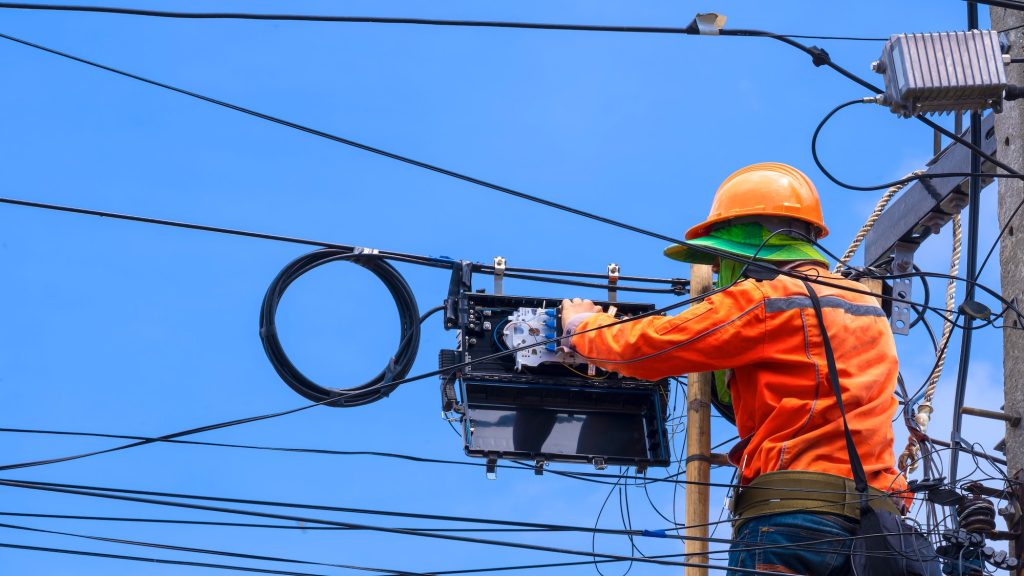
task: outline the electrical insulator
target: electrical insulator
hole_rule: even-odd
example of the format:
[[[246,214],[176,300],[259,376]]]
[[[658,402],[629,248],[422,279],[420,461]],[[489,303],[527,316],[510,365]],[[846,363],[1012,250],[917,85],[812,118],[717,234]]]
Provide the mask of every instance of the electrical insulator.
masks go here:
[[[957,507],[957,515],[960,527],[970,533],[986,533],[994,531],[996,526],[995,522],[996,512],[994,504],[989,500],[980,495],[966,495]]]

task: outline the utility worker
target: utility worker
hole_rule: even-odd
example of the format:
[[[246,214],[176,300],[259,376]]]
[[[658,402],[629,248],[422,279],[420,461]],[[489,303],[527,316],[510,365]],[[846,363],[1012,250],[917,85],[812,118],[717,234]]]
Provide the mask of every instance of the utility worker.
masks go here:
[[[738,260],[719,258],[683,245],[668,246],[665,255],[678,261],[716,265],[717,287],[725,288],[675,316],[648,317],[598,330],[590,330],[616,321],[589,300],[564,300],[561,308],[563,331],[575,351],[597,366],[629,376],[652,380],[693,372],[715,371],[717,399],[732,402],[740,441],[729,457],[738,468],[741,487],[733,502],[735,542],[730,553],[730,566],[768,571],[819,576],[850,573],[851,536],[857,528],[860,507],[853,483],[842,421],[828,375],[822,337],[807,289],[800,279],[781,274],[763,279],[740,278],[746,260],[769,262],[781,270],[829,285],[815,283],[834,353],[849,426],[873,494],[899,514],[897,501],[882,494],[906,491],[906,482],[894,467],[892,419],[897,408],[894,392],[899,371],[894,339],[883,310],[872,296],[842,289],[865,291],[863,286],[827,271],[827,260],[807,239],[827,236],[819,198],[813,183],[799,170],[781,163],[759,163],[730,174],[717,190],[708,219],[689,229],[684,238],[691,244],[738,256]]]

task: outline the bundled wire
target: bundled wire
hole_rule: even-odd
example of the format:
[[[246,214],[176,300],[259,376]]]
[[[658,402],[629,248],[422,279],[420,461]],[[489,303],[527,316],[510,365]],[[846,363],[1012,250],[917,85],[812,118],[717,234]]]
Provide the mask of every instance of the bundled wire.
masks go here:
[[[267,290],[260,312],[260,336],[268,358],[282,380],[295,391],[311,401],[334,407],[345,407],[369,404],[388,396],[409,372],[415,360],[419,345],[420,333],[419,312],[414,294],[402,275],[390,264],[379,255],[358,250],[321,249],[299,257],[282,269]],[[333,388],[320,385],[303,374],[292,362],[283,349],[277,330],[276,317],[278,306],[288,287],[304,274],[322,265],[339,261],[346,261],[359,265],[372,273],[386,286],[395,302],[399,314],[401,341],[395,353],[381,372],[361,385],[348,388]]]

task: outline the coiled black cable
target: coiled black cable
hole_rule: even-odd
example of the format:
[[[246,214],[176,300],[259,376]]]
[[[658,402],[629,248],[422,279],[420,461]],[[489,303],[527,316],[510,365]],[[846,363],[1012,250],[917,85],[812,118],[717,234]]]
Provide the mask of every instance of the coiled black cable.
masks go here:
[[[419,345],[420,334],[419,313],[414,294],[402,275],[379,254],[328,248],[315,251],[295,259],[280,272],[268,288],[261,307],[260,318],[260,336],[268,358],[280,377],[295,391],[309,400],[333,407],[347,407],[368,404],[388,396],[398,385],[391,382],[399,381],[407,375],[415,360]],[[291,361],[283,349],[277,333],[276,316],[278,305],[288,287],[306,272],[325,264],[343,260],[361,266],[375,275],[387,287],[398,309],[401,338],[398,348],[383,370],[365,383],[352,388],[333,388],[320,385],[305,376]],[[324,402],[332,398],[337,400]]]

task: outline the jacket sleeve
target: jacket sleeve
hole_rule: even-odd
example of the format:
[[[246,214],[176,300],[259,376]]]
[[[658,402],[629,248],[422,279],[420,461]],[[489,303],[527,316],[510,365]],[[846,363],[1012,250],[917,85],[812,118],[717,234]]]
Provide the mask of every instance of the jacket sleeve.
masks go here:
[[[602,328],[616,321],[612,316],[602,313],[592,315],[578,325],[572,338],[572,343],[578,354],[599,367],[631,377],[653,380],[686,373],[726,369],[746,365],[763,359],[765,352],[765,321],[764,296],[754,280],[744,280],[675,316],[653,316]]]

